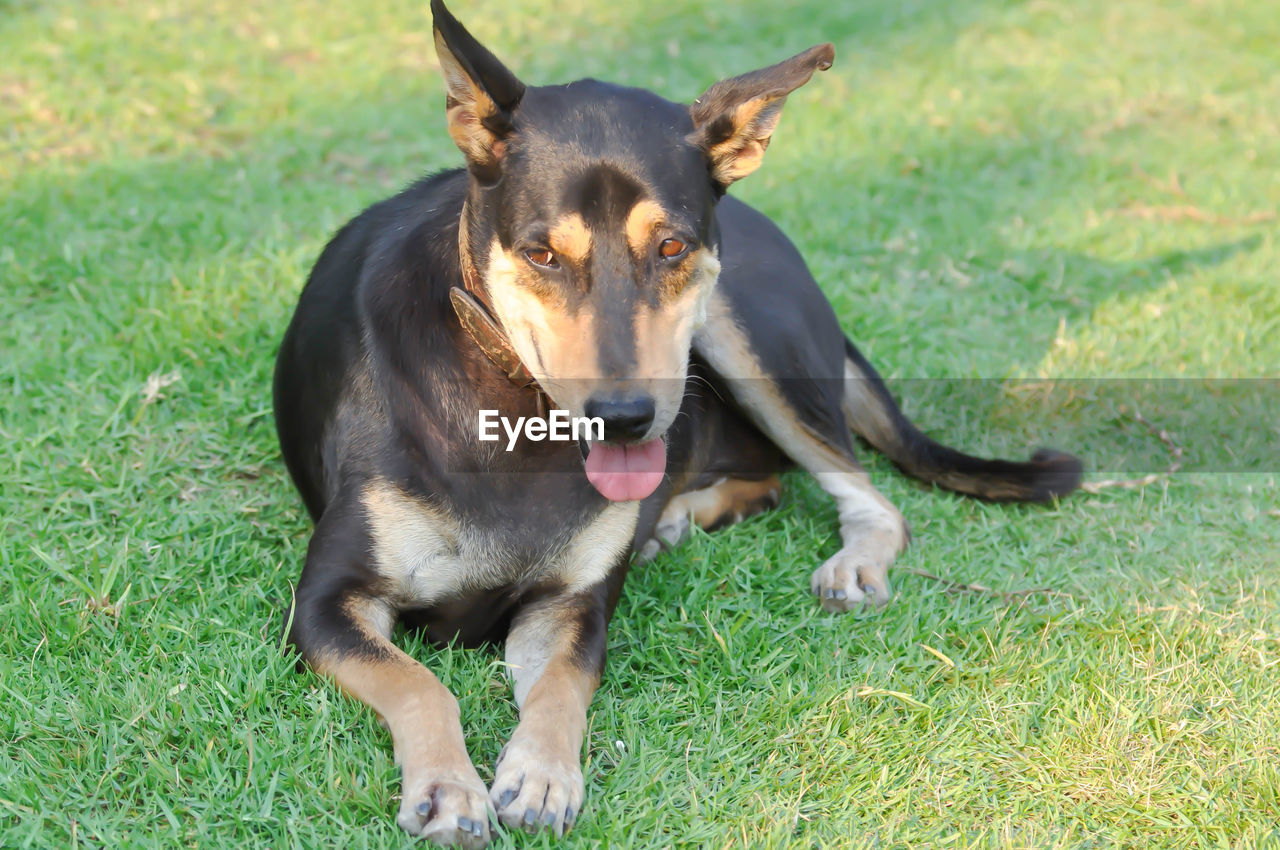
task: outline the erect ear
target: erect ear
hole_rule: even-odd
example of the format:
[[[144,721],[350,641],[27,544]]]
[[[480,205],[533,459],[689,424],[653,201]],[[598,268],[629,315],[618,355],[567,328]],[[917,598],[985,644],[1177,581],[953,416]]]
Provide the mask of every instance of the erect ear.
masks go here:
[[[486,48],[477,41],[445,7],[441,0],[432,0],[431,6],[434,22],[434,39],[445,82],[447,118],[450,135],[464,155],[473,174],[485,180],[495,180],[498,175],[498,166],[505,152],[506,138],[512,133],[512,116],[525,92],[525,86]]]
[[[690,139],[705,151],[713,179],[722,188],[758,169],[777,124],[787,95],[809,80],[815,71],[829,69],[834,57],[834,47],[823,43],[778,64],[716,83],[689,107],[695,130]]]

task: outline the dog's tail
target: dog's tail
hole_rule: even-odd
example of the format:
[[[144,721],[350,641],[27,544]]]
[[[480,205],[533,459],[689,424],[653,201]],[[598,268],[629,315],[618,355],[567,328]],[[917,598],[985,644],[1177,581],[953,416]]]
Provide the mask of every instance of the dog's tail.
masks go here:
[[[1081,461],[1070,454],[1041,448],[1026,462],[978,458],[937,443],[924,434],[903,414],[883,381],[852,343],[846,339],[844,412],[851,429],[887,456],[907,474],[950,490],[992,501],[1045,501],[1067,494],[1079,486],[1082,473]]]

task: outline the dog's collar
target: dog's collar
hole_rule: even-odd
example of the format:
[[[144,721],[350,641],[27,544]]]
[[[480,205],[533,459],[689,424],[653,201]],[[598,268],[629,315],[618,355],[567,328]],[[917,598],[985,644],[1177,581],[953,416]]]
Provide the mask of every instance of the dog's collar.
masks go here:
[[[541,391],[534,377],[515,352],[492,310],[485,293],[479,284],[477,276],[464,256],[462,264],[464,288],[451,287],[450,300],[462,327],[481,350],[513,383]]]

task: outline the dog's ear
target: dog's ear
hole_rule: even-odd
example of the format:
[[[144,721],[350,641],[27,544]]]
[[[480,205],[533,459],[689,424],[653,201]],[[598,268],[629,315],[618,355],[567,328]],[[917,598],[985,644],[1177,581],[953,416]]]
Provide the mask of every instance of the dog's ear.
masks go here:
[[[815,71],[829,69],[834,57],[834,47],[823,43],[778,64],[716,83],[694,102],[689,110],[696,130],[689,139],[702,148],[707,156],[712,178],[722,188],[758,169],[779,119],[787,95],[808,81]]]
[[[451,136],[464,155],[473,174],[487,182],[497,179],[499,165],[505,153],[506,139],[512,131],[512,116],[525,92],[525,86],[486,48],[477,41],[445,7],[442,0],[432,0],[431,6],[434,22],[434,40],[445,83],[448,127]]]

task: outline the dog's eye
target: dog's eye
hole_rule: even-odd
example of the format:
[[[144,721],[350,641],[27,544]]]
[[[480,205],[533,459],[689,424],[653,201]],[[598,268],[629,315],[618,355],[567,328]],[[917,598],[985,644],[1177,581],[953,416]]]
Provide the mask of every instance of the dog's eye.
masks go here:
[[[546,249],[529,249],[524,252],[527,259],[533,264],[540,267],[551,269],[559,268],[559,263],[554,253]]]
[[[668,238],[659,245],[659,254],[666,259],[673,259],[682,255],[688,250],[688,246],[683,242],[677,239],[672,238]]]

